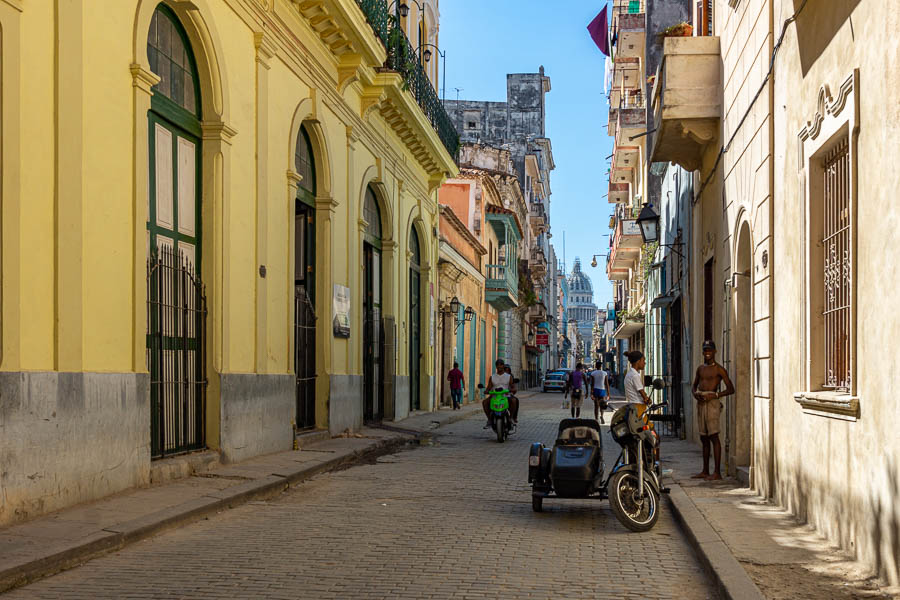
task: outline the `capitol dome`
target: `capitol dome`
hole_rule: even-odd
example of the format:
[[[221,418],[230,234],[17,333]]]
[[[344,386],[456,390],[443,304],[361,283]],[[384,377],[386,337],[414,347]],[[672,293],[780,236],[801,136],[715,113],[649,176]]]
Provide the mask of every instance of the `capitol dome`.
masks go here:
[[[590,277],[582,271],[580,259],[576,257],[573,268],[567,279],[568,287],[568,298],[567,317],[569,321],[575,321],[579,332],[585,344],[583,356],[589,357],[591,353],[592,330],[597,308],[593,301],[593,287]]]
[[[593,291],[591,280],[581,269],[581,262],[576,256],[573,269],[568,278],[569,293],[587,294],[591,296],[591,300],[588,302],[592,301]]]

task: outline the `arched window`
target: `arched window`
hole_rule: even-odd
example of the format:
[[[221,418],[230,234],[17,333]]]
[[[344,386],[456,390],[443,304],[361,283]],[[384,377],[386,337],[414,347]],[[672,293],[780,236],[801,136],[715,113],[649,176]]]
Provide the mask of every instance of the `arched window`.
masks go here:
[[[370,185],[366,190],[363,213],[364,219],[368,224],[365,233],[365,240],[372,245],[380,249],[381,247],[382,235],[381,218],[377,200],[373,190]]]
[[[411,257],[410,261],[413,268],[418,269],[421,265],[421,254],[418,234],[415,227],[411,227],[410,244]]]
[[[161,4],[153,13],[148,38],[148,57],[151,70],[160,77],[160,82],[153,87],[153,92],[167,99],[176,106],[199,118],[200,114],[199,91],[196,66],[185,32],[170,9]]]
[[[310,138],[305,126],[301,126],[300,131],[297,137],[295,151],[295,171],[300,175],[301,179],[298,189],[298,199],[312,206],[314,205],[316,193],[316,181],[315,162]]]

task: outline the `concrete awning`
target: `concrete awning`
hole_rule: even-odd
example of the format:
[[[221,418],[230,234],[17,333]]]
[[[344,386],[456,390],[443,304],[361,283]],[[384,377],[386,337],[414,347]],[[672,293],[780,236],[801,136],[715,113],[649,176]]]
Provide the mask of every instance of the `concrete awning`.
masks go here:
[[[615,331],[613,335],[614,339],[628,339],[633,335],[644,328],[645,324],[643,320],[639,321],[624,321]]]

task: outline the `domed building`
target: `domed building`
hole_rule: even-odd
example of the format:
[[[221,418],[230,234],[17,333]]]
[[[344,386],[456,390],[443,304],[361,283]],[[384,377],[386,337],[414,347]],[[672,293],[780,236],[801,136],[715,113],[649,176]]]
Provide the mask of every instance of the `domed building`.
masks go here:
[[[591,355],[591,346],[593,326],[597,308],[593,301],[593,288],[590,278],[582,271],[580,258],[576,257],[572,271],[568,278],[568,299],[567,320],[577,322],[577,328],[583,342],[583,347],[578,349],[576,354],[582,362],[589,362]]]

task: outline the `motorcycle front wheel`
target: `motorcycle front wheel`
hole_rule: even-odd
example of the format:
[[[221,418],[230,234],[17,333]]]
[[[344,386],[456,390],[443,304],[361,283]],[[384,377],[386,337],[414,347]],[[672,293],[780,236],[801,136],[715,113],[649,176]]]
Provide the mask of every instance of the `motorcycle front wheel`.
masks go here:
[[[497,438],[498,443],[502,443],[505,439],[505,435],[507,430],[505,418],[499,418],[495,420],[495,427]]]
[[[632,531],[641,532],[650,530],[655,524],[659,516],[659,498],[649,481],[645,478],[644,483],[643,498],[638,498],[638,479],[637,474],[631,471],[619,471],[610,479],[608,494],[611,507],[616,517],[624,526]]]

